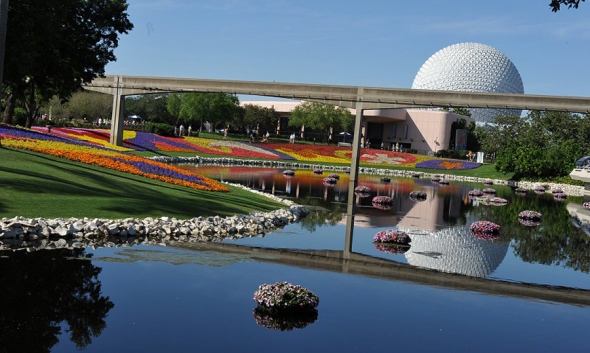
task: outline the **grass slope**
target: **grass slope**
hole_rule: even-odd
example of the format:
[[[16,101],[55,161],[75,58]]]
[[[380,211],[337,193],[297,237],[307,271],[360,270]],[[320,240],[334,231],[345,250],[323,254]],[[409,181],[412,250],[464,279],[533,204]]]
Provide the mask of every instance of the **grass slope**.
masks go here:
[[[253,210],[268,211],[286,206],[238,188],[232,188],[230,193],[199,191],[117,171],[75,162],[29,151],[2,147],[0,152],[0,217],[12,217],[16,216],[53,218],[60,217],[74,217],[105,218],[114,219],[132,217],[139,218],[169,216],[183,219],[201,216],[227,216],[239,214],[246,214]]]

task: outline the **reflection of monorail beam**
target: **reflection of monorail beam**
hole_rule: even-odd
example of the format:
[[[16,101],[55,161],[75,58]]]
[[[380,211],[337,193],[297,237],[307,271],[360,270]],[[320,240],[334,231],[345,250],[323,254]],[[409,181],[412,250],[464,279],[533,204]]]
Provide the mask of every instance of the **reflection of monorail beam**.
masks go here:
[[[222,243],[185,243],[177,247],[191,250],[246,254],[256,261],[284,264],[304,268],[346,273],[382,279],[397,280],[452,289],[475,291],[495,295],[558,302],[575,305],[590,306],[590,290],[577,289],[568,287],[550,286],[494,280],[467,276],[414,267],[409,265],[356,253],[350,253],[350,260],[344,260],[344,251],[330,250],[295,250],[253,247]]]

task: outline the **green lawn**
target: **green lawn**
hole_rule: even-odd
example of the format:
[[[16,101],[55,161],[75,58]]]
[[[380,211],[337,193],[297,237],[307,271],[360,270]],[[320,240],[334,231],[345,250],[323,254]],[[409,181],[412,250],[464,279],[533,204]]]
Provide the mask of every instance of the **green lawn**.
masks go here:
[[[185,219],[200,216],[227,216],[239,214],[246,214],[253,210],[268,211],[284,207],[283,205],[241,189],[232,187],[230,193],[200,191],[129,174],[24,150],[1,147],[0,152],[0,216],[10,218],[16,216],[53,218],[57,217],[96,218],[158,217],[167,216]]]

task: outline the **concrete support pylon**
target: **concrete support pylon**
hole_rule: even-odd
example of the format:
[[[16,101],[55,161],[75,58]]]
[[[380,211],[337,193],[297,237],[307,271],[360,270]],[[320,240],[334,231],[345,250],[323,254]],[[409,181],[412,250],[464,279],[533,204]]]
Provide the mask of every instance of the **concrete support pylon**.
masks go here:
[[[122,89],[120,80],[120,76],[115,76],[115,87],[113,90],[113,106],[112,113],[111,126],[110,143],[117,146],[122,146],[123,142],[124,119],[125,97],[122,93]]]
[[[348,192],[346,223],[346,234],[344,250],[344,255],[345,259],[349,259],[350,254],[352,251],[352,244],[355,213],[355,189],[358,184],[358,180],[361,146],[362,137],[361,131],[363,123],[363,88],[359,88],[356,105],[356,115],[354,125],[354,133],[352,147],[352,151],[350,172]]]

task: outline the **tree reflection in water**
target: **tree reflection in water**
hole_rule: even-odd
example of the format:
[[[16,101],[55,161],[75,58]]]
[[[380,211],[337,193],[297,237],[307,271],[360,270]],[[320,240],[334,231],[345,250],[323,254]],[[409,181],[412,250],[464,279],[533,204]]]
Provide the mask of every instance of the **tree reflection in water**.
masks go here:
[[[101,295],[101,284],[98,278],[101,268],[94,266],[89,260],[91,255],[80,249],[70,250],[64,249],[50,251],[46,250],[30,253],[24,251],[10,252],[0,252],[0,265],[2,269],[0,276],[0,319],[2,329],[0,333],[0,346],[6,352],[49,352],[58,342],[62,323],[67,323],[71,341],[79,348],[84,348],[92,342],[92,337],[98,337],[106,326],[105,317],[115,305],[106,297]]]

